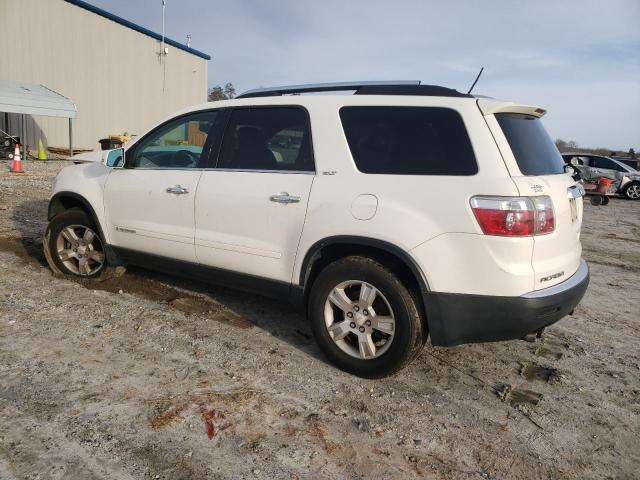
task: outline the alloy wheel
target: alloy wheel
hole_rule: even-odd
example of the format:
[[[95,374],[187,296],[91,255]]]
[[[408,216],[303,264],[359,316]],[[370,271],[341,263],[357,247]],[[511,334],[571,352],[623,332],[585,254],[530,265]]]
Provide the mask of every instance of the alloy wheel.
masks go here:
[[[71,225],[62,229],[56,240],[56,253],[61,263],[71,272],[80,276],[90,276],[96,274],[103,266],[105,262],[105,256],[100,238],[93,230],[88,227],[81,225]]]
[[[324,314],[325,324],[329,334],[336,345],[344,352],[351,356],[359,359],[368,360],[379,357],[387,351],[393,341],[396,323],[394,314],[386,297],[374,286],[364,281],[350,280],[341,283],[331,290],[325,303]]]

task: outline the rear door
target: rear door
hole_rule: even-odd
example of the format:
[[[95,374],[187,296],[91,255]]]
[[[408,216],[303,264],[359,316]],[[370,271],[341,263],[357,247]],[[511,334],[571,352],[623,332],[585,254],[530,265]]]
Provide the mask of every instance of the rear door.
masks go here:
[[[289,283],[306,214],[308,200],[315,174],[308,113],[302,107],[274,106],[270,107],[239,108],[228,111],[228,122],[215,168],[206,169],[200,180],[195,201],[195,246],[197,258],[201,264]]]
[[[579,266],[581,257],[580,231],[582,220],[583,208],[581,195],[576,196],[575,182],[570,173],[565,172],[563,159],[541,122],[540,117],[546,112],[538,107],[512,106],[483,109],[487,122],[491,128],[513,180],[522,196],[548,196],[552,199],[555,228],[551,233],[534,236],[534,245],[532,257],[532,265],[535,274],[534,283],[535,290],[549,287],[565,280],[575,273]]]

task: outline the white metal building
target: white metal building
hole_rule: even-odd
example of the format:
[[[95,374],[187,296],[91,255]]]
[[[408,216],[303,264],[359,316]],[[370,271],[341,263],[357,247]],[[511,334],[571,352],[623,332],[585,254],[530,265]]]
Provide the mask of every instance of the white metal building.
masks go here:
[[[139,134],[171,112],[207,100],[207,62],[210,56],[169,39],[165,39],[167,55],[161,55],[162,47],[160,35],[80,0],[0,0],[0,79],[42,85],[70,99],[76,106],[78,114],[73,123],[73,145],[80,148],[99,148],[98,140],[112,134]],[[0,128],[23,138],[23,143],[34,147],[40,138],[46,146],[68,147],[68,119],[29,115],[23,123],[21,115],[0,112]]]

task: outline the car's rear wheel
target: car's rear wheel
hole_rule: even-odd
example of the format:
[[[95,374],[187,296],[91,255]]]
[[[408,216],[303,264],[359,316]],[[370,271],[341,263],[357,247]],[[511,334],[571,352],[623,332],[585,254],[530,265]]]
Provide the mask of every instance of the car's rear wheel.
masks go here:
[[[423,326],[417,302],[412,294],[394,273],[373,259],[362,257],[348,257],[336,261],[327,266],[315,280],[309,298],[309,314],[314,335],[320,347],[330,360],[341,369],[362,377],[373,378],[387,376],[406,366],[421,350],[423,343]]]
[[[640,199],[640,182],[631,182],[624,187],[623,192],[624,196],[629,199],[635,200]]]
[[[43,244],[45,256],[50,267],[55,273],[85,277],[97,277],[105,271],[107,263],[102,240],[93,221],[82,209],[70,209],[59,214],[51,220],[46,232]]]

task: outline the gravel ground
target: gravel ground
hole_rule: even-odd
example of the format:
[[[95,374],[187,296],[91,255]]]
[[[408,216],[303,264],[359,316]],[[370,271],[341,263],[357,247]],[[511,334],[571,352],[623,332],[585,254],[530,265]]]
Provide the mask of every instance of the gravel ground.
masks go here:
[[[588,293],[574,314],[548,330],[543,340],[533,344],[521,341],[442,348],[427,346],[416,362],[392,378],[373,381],[356,378],[330,367],[315,346],[303,318],[285,304],[229,290],[213,288],[133,268],[115,281],[82,283],[52,277],[39,254],[52,178],[63,164],[59,162],[25,162],[26,176],[9,175],[0,161],[0,479],[64,479],[411,478],[544,478],[637,478],[640,467],[640,290],[640,203],[614,198],[606,208],[586,205],[582,244],[593,275]]]

